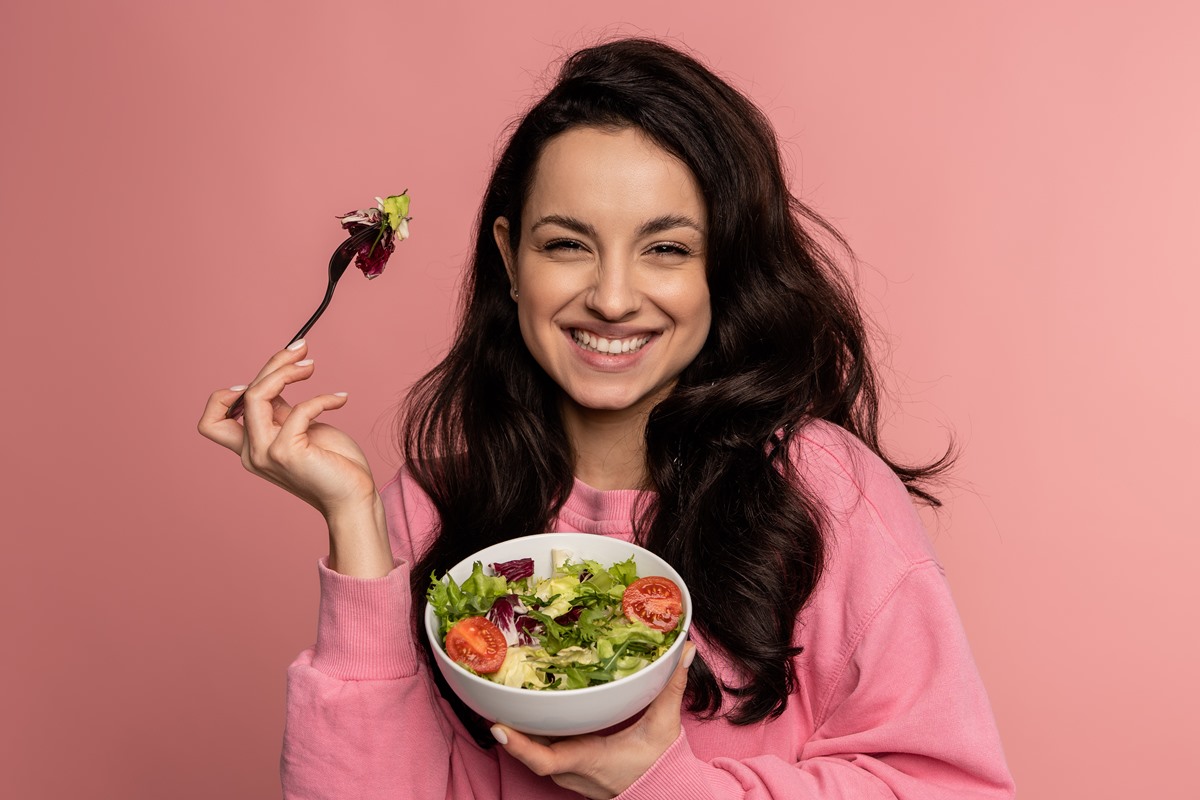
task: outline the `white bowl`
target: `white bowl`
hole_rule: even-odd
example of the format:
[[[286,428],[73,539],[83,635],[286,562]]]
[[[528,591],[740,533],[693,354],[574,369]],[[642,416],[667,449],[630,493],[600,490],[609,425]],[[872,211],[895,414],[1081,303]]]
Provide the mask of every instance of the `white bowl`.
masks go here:
[[[688,590],[679,574],[662,558],[635,544],[595,534],[567,533],[547,533],[508,540],[481,550],[448,571],[459,584],[470,576],[475,560],[485,565],[528,557],[534,560],[534,575],[545,579],[552,574],[551,549],[568,549],[576,559],[593,559],[607,566],[634,557],[639,577],[657,575],[671,578],[681,589],[684,610],[683,627],[675,643],[657,660],[636,673],[605,684],[580,689],[543,691],[503,686],[473,674],[449,659],[438,636],[438,619],[432,608],[426,604],[425,628],[437,665],[447,682],[465,704],[486,719],[532,735],[567,736],[598,731],[616,725],[641,711],[663,690],[680,658],[690,625],[692,604]]]

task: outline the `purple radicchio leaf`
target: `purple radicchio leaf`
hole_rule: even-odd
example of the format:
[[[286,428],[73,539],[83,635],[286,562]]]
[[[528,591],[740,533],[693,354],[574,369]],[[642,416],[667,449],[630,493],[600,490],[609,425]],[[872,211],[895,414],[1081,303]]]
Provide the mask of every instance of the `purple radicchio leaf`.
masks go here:
[[[561,625],[571,625],[577,622],[583,610],[579,605],[571,608],[568,612],[556,618],[555,617],[555,622]]]
[[[518,634],[519,644],[523,646],[532,645],[534,642],[534,635],[540,633],[543,626],[539,621],[528,615],[523,615],[516,617],[515,623]]]
[[[504,562],[493,563],[491,566],[495,574],[503,576],[507,581],[513,581],[531,577],[534,571],[534,563],[532,558],[522,558]]]
[[[402,240],[408,237],[408,218],[409,199],[406,192],[400,195],[378,198],[378,207],[352,211],[338,217],[342,226],[352,236],[364,231],[373,231],[375,235],[366,237],[355,249],[355,265],[370,279],[382,274],[384,267],[394,251],[397,238]]]
[[[487,618],[499,627],[502,631],[507,632],[513,630],[514,620],[514,608],[519,602],[518,595],[510,594],[496,599],[486,615]]]
[[[585,568],[580,572],[579,577],[579,582],[581,583],[592,578],[593,577],[591,572]]]
[[[339,217],[342,227],[352,235],[357,234],[366,229],[372,229],[377,235],[367,237],[355,250],[355,266],[361,270],[367,278],[374,278],[381,274],[389,258],[395,249],[394,236],[389,236],[384,228],[382,210],[375,208],[349,212]]]

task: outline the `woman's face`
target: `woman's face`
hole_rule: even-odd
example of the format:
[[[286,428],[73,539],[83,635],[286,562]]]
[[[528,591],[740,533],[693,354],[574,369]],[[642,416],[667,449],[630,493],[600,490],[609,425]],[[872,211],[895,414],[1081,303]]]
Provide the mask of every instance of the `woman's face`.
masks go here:
[[[710,298],[706,277],[706,206],[691,170],[636,129],[610,129],[574,128],[548,141],[537,164],[533,184],[525,204],[517,252],[509,252],[508,220],[499,217],[493,230],[516,291],[520,329],[531,354],[563,390],[568,411],[630,411],[646,413],[669,392],[681,371],[696,357],[705,342],[711,322]]]

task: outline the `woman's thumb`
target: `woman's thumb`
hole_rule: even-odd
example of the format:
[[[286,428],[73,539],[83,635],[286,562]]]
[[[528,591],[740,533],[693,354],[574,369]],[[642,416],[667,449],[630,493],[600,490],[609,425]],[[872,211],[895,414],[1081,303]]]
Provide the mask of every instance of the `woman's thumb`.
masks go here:
[[[646,718],[657,717],[661,714],[673,717],[676,721],[679,719],[682,700],[686,689],[688,669],[695,656],[695,645],[688,640],[683,647],[683,653],[668,683],[647,709]]]

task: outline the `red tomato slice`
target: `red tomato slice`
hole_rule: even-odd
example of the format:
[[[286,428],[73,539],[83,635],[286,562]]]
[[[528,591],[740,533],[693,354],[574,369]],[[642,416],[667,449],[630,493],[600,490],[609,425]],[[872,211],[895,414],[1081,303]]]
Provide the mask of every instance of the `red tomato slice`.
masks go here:
[[[666,632],[674,629],[683,613],[681,590],[671,579],[660,576],[648,576],[635,581],[626,588],[622,602],[622,611],[630,621],[639,621],[653,629]]]
[[[445,643],[447,653],[452,660],[481,674],[495,673],[501,666],[507,653],[507,645],[504,635],[497,626],[485,617],[469,617],[454,624],[447,634]]]

